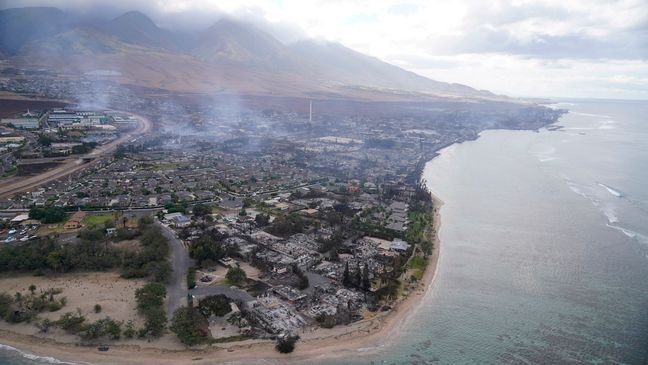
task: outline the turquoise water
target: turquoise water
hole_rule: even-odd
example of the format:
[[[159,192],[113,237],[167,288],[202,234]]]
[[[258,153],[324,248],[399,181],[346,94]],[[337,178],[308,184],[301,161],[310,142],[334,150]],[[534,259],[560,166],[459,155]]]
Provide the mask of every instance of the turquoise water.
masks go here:
[[[436,280],[417,311],[403,327],[400,337],[391,339],[392,344],[371,355],[359,352],[357,358],[308,362],[317,364],[648,364],[648,119],[648,102],[567,101],[559,106],[572,110],[557,123],[566,127],[559,131],[487,131],[479,140],[449,147],[427,165],[424,175],[431,190],[443,200],[441,239],[443,243]],[[17,353],[0,350],[0,364],[32,364]]]

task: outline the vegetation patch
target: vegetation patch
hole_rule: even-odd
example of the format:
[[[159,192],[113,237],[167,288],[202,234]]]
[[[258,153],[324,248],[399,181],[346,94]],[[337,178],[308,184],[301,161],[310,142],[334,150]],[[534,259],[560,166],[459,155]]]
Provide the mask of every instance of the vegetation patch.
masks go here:
[[[172,319],[170,328],[177,336],[181,342],[189,346],[191,346],[208,343],[214,341],[208,328],[208,321],[200,312],[197,308],[191,307],[181,307],[175,311]]]
[[[111,214],[107,214],[105,215],[92,215],[86,216],[83,220],[83,224],[87,226],[94,226],[105,225],[106,223],[113,222],[115,217]]]
[[[57,289],[49,289],[43,292],[37,293],[35,285],[30,285],[29,290],[29,294],[24,294],[17,292],[12,296],[6,293],[0,293],[0,318],[10,323],[30,322],[37,317],[38,314],[45,311],[54,312],[60,310],[68,302],[65,297],[56,298],[63,290]]]
[[[194,267],[190,267],[188,270],[186,277],[187,285],[188,289],[192,289],[196,287],[196,282],[195,278],[196,272],[196,268]]]
[[[161,283],[150,283],[137,290],[135,294],[138,312],[145,317],[145,324],[139,333],[139,337],[160,337],[163,333],[167,321],[165,312],[163,307],[166,296],[166,288]]]
[[[240,285],[246,282],[247,276],[245,272],[242,268],[235,266],[230,268],[229,268],[226,275],[226,278],[229,284],[234,285]]]
[[[29,218],[39,220],[44,224],[58,223],[63,221],[68,217],[63,208],[57,207],[32,207],[29,212]]]
[[[100,271],[119,268],[123,278],[148,278],[157,282],[166,282],[170,276],[171,268],[167,259],[169,250],[167,241],[158,228],[152,224],[152,220],[143,218],[140,222],[140,241],[143,247],[137,252],[115,248],[110,246],[103,226],[82,230],[79,234],[80,243],[73,245],[60,245],[50,238],[43,238],[17,246],[7,246],[0,248],[0,272],[23,271],[31,271],[36,272],[49,271],[61,273],[76,271]]]

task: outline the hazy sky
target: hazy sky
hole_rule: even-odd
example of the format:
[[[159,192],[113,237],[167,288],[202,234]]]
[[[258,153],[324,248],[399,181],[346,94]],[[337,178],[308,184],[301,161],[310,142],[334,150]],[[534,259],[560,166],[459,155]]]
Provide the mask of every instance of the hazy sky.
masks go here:
[[[140,10],[152,17],[162,27],[190,29],[206,26],[220,16],[227,15],[253,22],[270,31],[283,41],[291,41],[301,37],[314,37],[334,41],[437,80],[462,83],[478,88],[515,96],[557,96],[648,99],[648,0],[569,0],[507,1],[485,0],[421,1],[358,0],[352,1],[330,0],[221,1],[201,0],[173,0],[83,1],[79,0],[25,1],[4,0],[4,7],[40,5],[49,5],[80,12],[108,15],[127,10]]]

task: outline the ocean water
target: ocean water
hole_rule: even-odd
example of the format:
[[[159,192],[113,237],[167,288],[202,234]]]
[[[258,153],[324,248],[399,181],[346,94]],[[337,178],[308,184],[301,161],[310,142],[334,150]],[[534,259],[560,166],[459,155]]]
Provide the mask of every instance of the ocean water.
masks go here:
[[[648,102],[564,100],[557,106],[571,110],[557,124],[565,127],[557,131],[486,131],[478,140],[449,147],[425,167],[424,176],[430,189],[443,200],[441,237],[442,245],[437,277],[418,309],[403,326],[400,336],[375,352],[359,351],[355,358],[308,361],[309,365],[334,364],[648,364]],[[29,360],[14,351],[0,348],[0,365],[36,364],[47,363],[53,359]]]
[[[404,326],[400,336],[376,354],[352,360],[314,362],[324,364],[648,364],[648,102],[568,100],[557,106],[571,110],[557,124],[565,127],[558,131],[486,131],[478,140],[450,146],[426,166],[424,173],[429,188],[445,202],[441,212],[441,253],[436,280],[418,310]]]

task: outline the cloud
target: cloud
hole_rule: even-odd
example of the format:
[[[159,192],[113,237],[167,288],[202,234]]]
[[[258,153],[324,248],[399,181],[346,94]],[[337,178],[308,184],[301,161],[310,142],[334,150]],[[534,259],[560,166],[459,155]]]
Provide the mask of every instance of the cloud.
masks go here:
[[[570,94],[577,90],[587,96],[603,94],[606,82],[618,96],[644,95],[645,83],[619,83],[619,80],[645,79],[648,67],[648,2],[644,0],[465,0],[447,1],[413,0],[394,1],[386,0],[259,0],[237,1],[193,0],[113,0],[109,1],[61,0],[4,0],[3,7],[47,5],[95,16],[110,17],[128,10],[141,10],[163,27],[193,31],[205,28],[222,16],[229,16],[252,22],[287,43],[305,37],[319,38],[339,42],[349,47],[437,79],[458,82],[503,93],[518,94],[546,92],[555,95]],[[626,86],[630,92],[619,92]],[[594,71],[597,79],[590,79]]]

